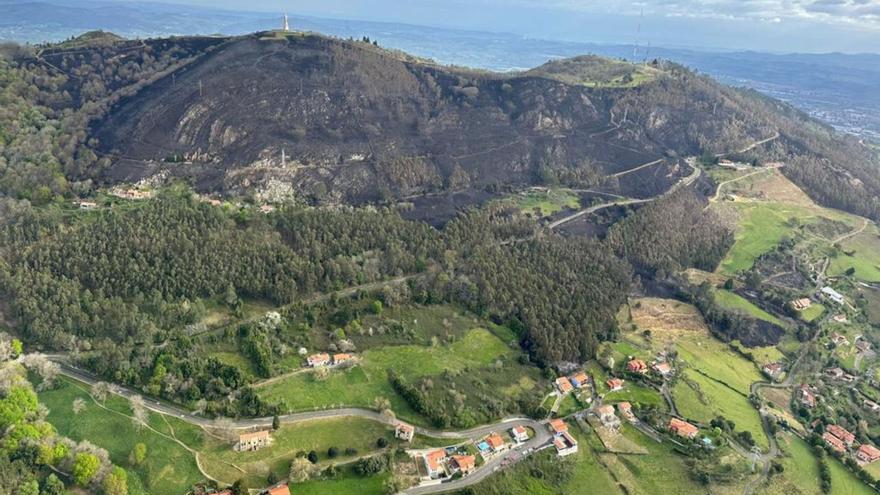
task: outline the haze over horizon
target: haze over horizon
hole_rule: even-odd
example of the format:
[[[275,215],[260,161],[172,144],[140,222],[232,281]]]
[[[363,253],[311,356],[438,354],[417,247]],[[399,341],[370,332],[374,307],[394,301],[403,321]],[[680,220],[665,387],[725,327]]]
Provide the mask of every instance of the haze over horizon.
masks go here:
[[[880,0],[626,0],[591,2],[584,0],[554,0],[547,2],[532,0],[483,0],[463,1],[417,0],[403,3],[392,0],[302,0],[295,2],[279,0],[157,0],[163,2],[244,11],[287,12],[292,16],[304,15],[356,20],[394,22],[458,29],[511,33],[527,37],[582,42],[620,43],[722,50],[750,50],[775,53],[784,52],[820,53],[825,52],[880,53]],[[132,0],[107,0],[127,4]]]

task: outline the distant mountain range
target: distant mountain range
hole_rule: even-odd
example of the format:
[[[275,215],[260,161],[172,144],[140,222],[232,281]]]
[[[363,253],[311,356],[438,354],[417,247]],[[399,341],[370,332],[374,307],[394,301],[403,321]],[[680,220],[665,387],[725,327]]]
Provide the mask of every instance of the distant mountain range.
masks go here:
[[[708,74],[728,84],[750,87],[790,103],[843,131],[880,142],[880,92],[876,89],[880,74],[880,54],[773,54],[750,52],[713,52],[644,46],[593,44],[530,39],[511,34],[452,30],[402,24],[369,22],[297,16],[291,14],[291,27],[346,38],[367,36],[378,41],[382,46],[396,48],[443,63],[504,71],[538,66],[548,60],[590,53],[631,60],[670,59]],[[128,37],[151,37],[191,34],[239,34],[280,27],[282,13],[243,12],[148,2],[109,3],[98,0],[46,0],[40,1],[0,0],[0,39],[34,43],[62,40],[92,29],[103,29]]]

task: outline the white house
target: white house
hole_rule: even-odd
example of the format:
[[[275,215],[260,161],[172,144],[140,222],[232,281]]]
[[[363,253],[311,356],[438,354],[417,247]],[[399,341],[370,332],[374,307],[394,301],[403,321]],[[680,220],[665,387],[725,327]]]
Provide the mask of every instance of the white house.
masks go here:
[[[827,286],[821,289],[821,292],[827,297],[834,302],[841,305],[845,303],[845,299],[844,296],[832,288]]]

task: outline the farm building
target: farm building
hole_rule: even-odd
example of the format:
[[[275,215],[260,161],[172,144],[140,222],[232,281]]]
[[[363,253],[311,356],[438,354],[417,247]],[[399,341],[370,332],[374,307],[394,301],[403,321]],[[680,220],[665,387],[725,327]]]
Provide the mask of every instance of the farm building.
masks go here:
[[[691,439],[695,438],[698,433],[698,428],[692,424],[674,417],[670,419],[668,429],[674,434],[681,437]]]
[[[835,436],[828,432],[825,432],[822,437],[826,444],[834,450],[834,451],[842,453],[846,451],[846,448],[843,442]]]
[[[621,402],[617,404],[617,408],[619,412],[625,419],[631,423],[636,423],[637,419],[632,411],[632,405],[628,402]]]
[[[809,308],[812,304],[811,299],[807,298],[802,298],[791,301],[791,304],[794,309],[798,311],[802,311]]]
[[[868,444],[863,444],[857,449],[856,454],[857,460],[861,463],[866,464],[871,463],[879,459],[880,459],[880,449],[878,449],[872,445]]]
[[[607,404],[596,408],[595,412],[604,426],[608,428],[614,428],[619,427],[620,423],[619,418],[616,416],[615,411],[613,406]]]
[[[631,359],[627,364],[627,371],[634,373],[645,373],[648,371],[648,367],[646,363],[642,360],[638,359]]]
[[[281,484],[270,488],[265,491],[266,495],[292,495],[287,484]]]
[[[236,446],[236,450],[241,451],[253,451],[258,450],[269,445],[270,441],[270,437],[268,429],[263,431],[251,432],[239,435],[239,440]]]
[[[784,366],[780,363],[774,362],[772,363],[768,363],[763,366],[762,370],[764,373],[772,378],[776,378],[778,376],[784,371]]]
[[[851,446],[855,440],[855,436],[850,432],[841,426],[832,424],[827,426],[826,429],[827,432],[833,435],[843,442],[847,446]]]
[[[408,442],[412,441],[414,434],[414,427],[410,425],[400,422],[402,423],[398,423],[395,429],[395,437]]]
[[[330,364],[330,358],[329,354],[325,353],[319,353],[308,356],[307,361],[308,365],[311,367],[325,366]]]
[[[808,385],[805,384],[798,388],[796,394],[797,398],[801,404],[809,408],[815,407],[816,403],[816,397],[810,389]]]
[[[844,296],[832,288],[827,286],[821,289],[822,294],[824,294],[827,298],[836,303],[841,305],[845,303],[845,300]]]
[[[623,390],[624,380],[616,378],[613,378],[606,381],[606,384],[611,392],[621,390]]]
[[[332,361],[334,365],[339,365],[351,361],[354,357],[350,354],[344,353],[339,353],[333,355]]]
[[[663,377],[666,377],[672,373],[673,369],[671,365],[667,362],[663,361],[664,362],[660,362],[653,364],[652,368],[656,373]]]

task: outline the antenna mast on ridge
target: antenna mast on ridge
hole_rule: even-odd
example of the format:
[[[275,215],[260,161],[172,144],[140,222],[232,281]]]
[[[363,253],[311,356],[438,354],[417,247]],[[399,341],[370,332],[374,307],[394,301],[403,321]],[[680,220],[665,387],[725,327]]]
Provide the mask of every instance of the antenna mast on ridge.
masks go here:
[[[289,32],[289,26],[288,15],[285,13],[283,16],[283,28],[282,28],[284,32]]]

